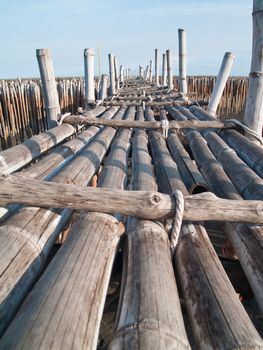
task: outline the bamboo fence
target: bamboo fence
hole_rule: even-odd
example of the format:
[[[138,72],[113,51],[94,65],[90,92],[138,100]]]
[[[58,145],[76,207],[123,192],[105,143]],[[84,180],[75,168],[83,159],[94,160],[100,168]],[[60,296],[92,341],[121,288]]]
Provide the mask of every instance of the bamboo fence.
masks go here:
[[[24,141],[33,135],[39,134],[47,129],[47,123],[44,108],[41,81],[38,79],[19,79],[15,80],[0,80],[0,151],[8,148]],[[226,116],[230,115],[234,116],[241,113],[244,110],[248,85],[248,79],[244,77],[231,77],[228,80],[218,111],[219,115]],[[60,104],[62,113],[70,112],[75,114],[78,107],[84,107],[84,79],[80,77],[57,78],[57,86]],[[208,100],[212,90],[216,78],[212,76],[192,76],[188,78],[188,89],[189,93],[196,92],[196,100]],[[179,87],[178,78],[174,76],[174,85],[177,90]]]

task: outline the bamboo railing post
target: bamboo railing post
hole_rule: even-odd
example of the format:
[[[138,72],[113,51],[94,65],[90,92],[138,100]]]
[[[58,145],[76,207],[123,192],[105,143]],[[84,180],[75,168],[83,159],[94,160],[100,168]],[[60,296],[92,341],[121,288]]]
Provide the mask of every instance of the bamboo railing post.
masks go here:
[[[173,90],[173,78],[172,67],[170,51],[169,49],[167,50],[166,50],[167,66],[168,83],[168,88],[171,90]]]
[[[262,101],[263,89],[263,57],[262,53],[263,49],[263,2],[260,0],[253,0],[253,42],[252,51],[251,72],[249,76],[249,87],[246,104],[244,119],[245,124],[247,125],[259,134],[262,135],[263,117],[263,105]]]
[[[112,96],[116,94],[116,89],[115,74],[114,61],[114,57],[112,53],[108,54],[109,64],[110,83],[110,96]]]
[[[108,81],[108,75],[104,74],[103,74],[101,78],[100,85],[99,96],[99,100],[103,100],[107,97]]]
[[[222,64],[213,89],[209,102],[207,109],[208,112],[214,115],[215,115],[226,84],[228,78],[232,67],[233,63],[235,57],[233,53],[229,52],[226,52],[223,59]]]
[[[149,65],[147,65],[146,68],[144,77],[145,81],[148,81],[149,79]]]
[[[91,48],[86,48],[88,49],[84,49],[84,69],[85,89],[85,109],[87,109],[89,104],[93,104],[95,101],[95,97],[94,76],[94,50]]]
[[[57,88],[52,60],[51,51],[50,49],[37,49],[36,52],[43,89],[44,101],[45,108],[47,119],[47,123],[48,129],[50,129],[57,126],[58,124],[57,120],[58,116],[61,112],[59,102]]]
[[[114,56],[114,67],[115,77],[115,81],[116,91],[118,92],[120,87],[119,80],[118,71],[118,67],[117,58],[118,57]]]
[[[123,65],[120,65],[120,74],[119,72],[120,76],[120,83],[123,84],[124,82],[124,72]]]
[[[162,67],[162,84],[163,86],[167,86],[167,64],[166,55],[164,52],[163,56]]]
[[[159,56],[158,49],[155,49],[155,83],[158,88],[159,86]]]
[[[149,71],[149,83],[152,83],[152,72],[153,66],[152,68],[153,64],[152,66],[152,60],[150,60],[150,63],[149,68],[150,66]]]
[[[186,63],[186,33],[184,29],[178,29],[179,49],[179,80],[180,92],[184,94],[187,94],[187,90]]]
[[[142,78],[143,78],[143,68],[140,64],[139,66],[139,77]]]

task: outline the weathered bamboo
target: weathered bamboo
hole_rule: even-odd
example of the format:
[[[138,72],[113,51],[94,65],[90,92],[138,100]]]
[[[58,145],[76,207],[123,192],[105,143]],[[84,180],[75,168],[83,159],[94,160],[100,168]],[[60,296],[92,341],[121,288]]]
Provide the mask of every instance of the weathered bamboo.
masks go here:
[[[163,57],[162,64],[162,84],[163,86],[167,86],[167,65],[166,54],[164,53],[162,57]]]
[[[119,74],[120,78],[120,83],[123,84],[124,82],[124,70],[123,65],[120,65],[120,70]]]
[[[227,144],[231,146],[236,152],[239,157],[254,171],[263,179],[263,147],[256,144],[236,131],[234,130],[229,130],[220,132],[220,135]]]
[[[253,43],[252,50],[251,71],[249,77],[249,86],[246,104],[244,119],[245,124],[246,124],[260,135],[262,135],[263,119],[263,106],[262,102],[263,86],[263,58],[262,54],[263,46],[263,5],[262,1],[258,0],[253,0]]]
[[[119,79],[118,71],[119,73],[118,67],[117,58],[118,57],[114,56],[114,65],[115,79],[115,83],[116,91],[118,92],[120,88]]]
[[[149,68],[150,66],[149,71],[149,83],[152,83],[152,74],[153,66],[152,68],[153,64],[152,66],[152,60],[150,60],[150,63]]]
[[[229,76],[233,63],[235,57],[233,53],[229,52],[226,52],[224,56],[220,70],[216,80],[216,82],[211,95],[207,109],[207,111],[213,115],[216,115],[217,109],[225,87],[226,85],[227,80]]]
[[[182,94],[187,94],[187,90],[186,63],[186,33],[184,29],[178,29],[178,33],[179,51],[179,80],[180,92],[184,93]]]
[[[85,88],[85,108],[87,108],[90,103],[94,103],[95,101],[95,97],[94,76],[94,50],[90,48],[84,50],[84,68]]]
[[[60,143],[67,138],[74,134],[75,130],[73,126],[66,124],[55,127],[49,131],[33,137],[21,144],[13,147],[4,151],[0,153],[0,173],[10,173],[16,171],[22,168],[33,160],[37,158],[42,154]]]
[[[113,216],[99,213],[89,213],[81,216],[72,228],[69,241],[63,246],[51,265],[46,271],[25,302],[0,343],[5,349],[18,348],[23,344],[23,349],[43,347],[48,348],[55,346],[59,348],[79,348],[96,349],[100,322],[107,291],[112,266],[119,239],[118,222]],[[125,187],[128,164],[128,159],[127,155],[130,145],[131,130],[121,130],[113,144],[108,158],[99,180],[98,185],[106,188],[121,189]],[[128,119],[135,115],[135,111],[131,108],[127,114]],[[70,306],[65,309],[61,306],[66,304]],[[16,337],[11,337],[7,334],[16,334]],[[48,296],[42,291],[48,291]],[[66,337],[61,337],[61,334],[66,334]],[[57,323],[58,318],[62,321]],[[52,309],[52,318],[50,314]]]
[[[263,280],[263,259],[261,238],[263,234],[263,230],[262,226],[240,224],[238,223],[226,223],[223,227],[226,234],[230,240],[237,256],[238,256],[243,269],[254,293],[254,294],[262,313],[263,311],[263,292],[262,288]],[[210,188],[217,196],[225,198],[239,200],[242,198],[233,184],[225,172],[222,166],[216,159],[212,153],[203,137],[198,132],[192,132],[191,135],[188,135],[190,146],[195,159]]]
[[[108,56],[109,62],[109,66],[110,84],[110,93],[109,91],[110,96],[112,96],[116,94],[116,83],[115,78],[116,80],[115,73],[114,58],[113,54],[110,53]]]
[[[47,119],[48,129],[55,128],[58,124],[57,122],[58,116],[61,112],[59,103],[54,71],[51,54],[51,49],[37,49],[36,52],[43,89],[45,108]]]
[[[213,132],[205,133],[205,137],[210,148],[216,157],[221,163],[225,171],[243,198],[248,199],[263,200],[263,180],[238,157],[235,151],[228,146],[217,134]]]
[[[179,170],[181,176],[188,192],[191,194],[201,193],[207,191],[207,185],[205,180],[199,171],[197,167],[189,155],[180,141],[178,137],[175,133],[171,133],[168,137],[167,141],[169,149],[174,160]]]
[[[100,87],[99,96],[99,100],[103,100],[107,97],[108,81],[108,76],[105,74],[103,74],[101,78]]]
[[[43,268],[45,261],[56,238],[65,225],[65,221],[71,212],[67,210],[61,211],[50,209],[42,209],[38,207],[26,208],[20,210],[6,221],[0,228],[1,233],[0,248],[1,275],[0,280],[1,285],[6,286],[0,290],[1,311],[0,320],[0,331],[1,335],[13,317],[32,285],[38,277],[40,272]],[[86,149],[85,149],[60,172],[52,181],[60,183],[73,183],[86,186],[98,169],[103,158],[116,132],[114,128],[105,128],[99,134]],[[124,110],[120,110],[115,117],[117,118],[122,117]]]
[[[133,221],[127,228],[124,245],[124,267],[121,295],[119,303],[115,333],[109,347],[111,349],[162,349],[171,348],[190,349],[184,327],[177,288],[170,256],[168,236],[161,225],[150,221],[140,220]],[[146,131],[138,130],[135,134],[133,144],[132,189],[137,190],[145,189],[155,192],[157,188],[148,151]]]
[[[155,84],[158,88],[159,84],[160,86],[159,81],[159,54],[158,49],[155,49]]]
[[[263,343],[237,296],[215,252],[207,234],[203,226],[189,223],[182,226],[174,259],[176,268],[179,278],[183,295],[196,344],[201,349],[234,349],[239,348],[243,349],[250,348],[263,348]],[[163,192],[171,192],[180,186],[186,196],[187,191],[177,174],[179,174],[175,162],[173,168],[174,174],[174,178],[171,169],[169,175],[166,173],[166,178],[158,176],[158,182],[159,186]],[[153,155],[156,169],[161,166],[164,172],[168,169],[163,160],[169,157],[165,142],[161,136],[156,132],[152,132],[152,137],[159,141],[154,144],[154,151]]]
[[[172,63],[170,52],[170,50],[166,50],[167,66],[167,71],[168,83],[168,87],[171,91],[172,90],[174,86],[173,85],[173,80]]]
[[[147,102],[146,100],[145,105],[148,106],[152,106],[150,107],[159,106],[159,107],[166,106],[188,106],[189,104],[189,102],[184,100],[185,101],[181,100],[177,99],[179,100],[164,101],[160,102]],[[137,102],[121,102],[123,101],[115,102],[116,101],[109,102],[105,101],[104,104],[106,106],[124,106],[122,105],[128,106],[141,107],[142,105],[142,103],[141,102],[135,103]]]

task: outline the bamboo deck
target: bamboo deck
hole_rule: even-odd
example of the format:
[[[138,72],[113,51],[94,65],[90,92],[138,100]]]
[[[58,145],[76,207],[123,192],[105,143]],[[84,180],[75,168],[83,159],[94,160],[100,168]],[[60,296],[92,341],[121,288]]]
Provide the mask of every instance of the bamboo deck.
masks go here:
[[[0,349],[113,349],[263,349],[262,328],[257,318],[263,311],[263,264],[262,225],[240,222],[224,222],[219,226],[196,221],[184,221],[175,254],[171,255],[170,245],[171,219],[155,221],[112,213],[75,211],[68,207],[64,209],[20,206],[12,204],[0,210],[1,221],[0,232],[0,302]],[[159,130],[138,128],[134,129],[99,125],[76,127],[65,123],[28,141],[0,153],[0,172],[15,173],[20,179],[45,180],[60,184],[70,184],[115,190],[144,191],[157,191],[170,195],[178,188],[185,196],[210,191],[222,198],[237,200],[263,200],[262,161],[263,149],[235,130],[209,128],[193,130],[189,127],[179,130],[170,130],[167,139]],[[157,121],[165,119],[172,121],[206,120],[207,116],[199,106],[183,106],[182,97],[163,89],[148,85],[141,79],[127,81],[118,92],[125,102],[120,106],[96,107],[81,118],[106,119],[116,124],[121,120],[128,122]],[[174,100],[179,106],[126,106],[147,92],[150,97],[164,96],[164,101]],[[210,93],[211,79],[188,78],[190,91],[203,91],[202,100]],[[227,94],[239,89],[245,94],[246,81],[231,79]],[[243,290],[233,277],[229,279],[227,264],[237,264]],[[251,302],[255,305],[252,314],[247,312],[243,304]],[[78,92],[74,107],[71,113],[76,113],[82,93]],[[239,97],[236,106],[242,106],[242,98],[238,92]],[[106,197],[98,200],[107,207]],[[230,109],[234,106],[226,103],[225,107]],[[76,81],[80,92],[80,83]]]

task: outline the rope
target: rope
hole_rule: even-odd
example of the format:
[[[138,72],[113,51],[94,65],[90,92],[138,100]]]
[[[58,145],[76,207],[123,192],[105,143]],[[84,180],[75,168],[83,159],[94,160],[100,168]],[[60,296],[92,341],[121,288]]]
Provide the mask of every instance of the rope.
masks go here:
[[[253,137],[260,142],[261,145],[263,145],[263,138],[256,132],[238,120],[236,119],[229,119],[225,121],[224,122],[225,126],[226,125],[230,124],[229,125],[233,124],[238,126],[242,128],[247,134]]]
[[[176,190],[172,192],[176,200],[176,212],[171,231],[170,242],[171,240],[170,246],[172,254],[173,255],[177,246],[180,234],[184,211],[184,198],[183,194],[180,190]]]
[[[71,115],[71,113],[66,113],[62,115],[61,115],[58,121],[58,124],[61,125],[63,124],[63,120],[67,117]]]
[[[161,126],[162,134],[165,139],[167,139],[169,130],[169,121],[167,120],[161,120]]]

